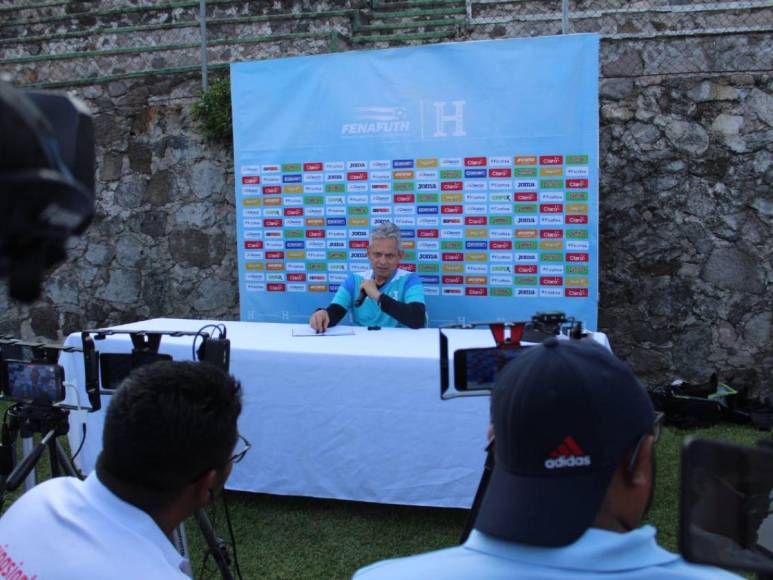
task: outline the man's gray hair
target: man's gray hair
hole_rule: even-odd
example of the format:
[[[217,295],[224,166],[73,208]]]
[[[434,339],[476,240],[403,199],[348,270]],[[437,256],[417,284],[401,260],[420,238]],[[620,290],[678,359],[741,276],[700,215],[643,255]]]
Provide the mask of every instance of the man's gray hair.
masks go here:
[[[374,228],[371,232],[371,240],[376,239],[383,239],[392,238],[396,239],[398,247],[399,249],[401,246],[401,239],[400,230],[393,222],[383,222]]]

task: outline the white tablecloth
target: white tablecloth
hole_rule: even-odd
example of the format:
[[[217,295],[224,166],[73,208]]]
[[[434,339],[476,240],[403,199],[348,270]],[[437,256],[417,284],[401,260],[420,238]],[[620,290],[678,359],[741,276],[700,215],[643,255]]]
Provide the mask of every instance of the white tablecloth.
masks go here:
[[[355,327],[353,336],[293,337],[291,330],[305,325],[234,322],[225,322],[231,342],[231,372],[242,382],[244,408],[238,424],[241,433],[254,445],[243,461],[235,467],[226,487],[237,490],[385,503],[468,508],[472,501],[484,463],[489,397],[478,397],[441,401],[439,394],[439,346],[437,329],[385,329],[374,331]],[[81,438],[79,417],[88,423],[88,435],[79,459],[82,469],[92,470],[100,449],[103,412],[71,415],[71,444],[77,448]],[[117,327],[121,329],[194,331],[213,321],[156,319]],[[179,360],[191,360],[191,337],[163,337],[160,350]],[[78,383],[85,404],[82,356],[64,354],[61,359],[67,380]],[[131,352],[129,335],[115,335],[95,343],[99,352]],[[475,346],[493,345],[488,331],[463,331],[478,334]],[[68,336],[67,345],[80,345],[80,333]],[[103,397],[103,408],[109,403],[109,397]],[[474,334],[465,334],[468,343]]]

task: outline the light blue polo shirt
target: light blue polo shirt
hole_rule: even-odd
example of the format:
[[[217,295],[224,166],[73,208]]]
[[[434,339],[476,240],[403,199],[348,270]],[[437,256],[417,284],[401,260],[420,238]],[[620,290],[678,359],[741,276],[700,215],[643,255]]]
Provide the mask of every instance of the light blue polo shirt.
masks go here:
[[[559,580],[574,579],[665,580],[688,579],[737,580],[741,578],[718,568],[689,564],[678,555],[669,552],[657,545],[654,526],[644,526],[628,533],[618,533],[590,527],[575,543],[559,548],[546,548],[506,542],[474,530],[464,545],[409,557],[382,561],[361,569],[353,576],[358,580],[466,580],[475,579],[498,580]]]
[[[360,288],[363,281],[374,277],[373,269],[362,272],[349,274],[334,296],[332,303],[337,304],[351,312],[354,324],[360,326],[405,327],[392,317],[381,311],[378,303],[367,296],[362,305],[356,308],[354,304],[360,294]],[[400,269],[396,269],[391,279],[380,288],[381,292],[400,302],[406,303],[417,302],[424,304],[424,297],[423,286],[419,277],[414,273]]]

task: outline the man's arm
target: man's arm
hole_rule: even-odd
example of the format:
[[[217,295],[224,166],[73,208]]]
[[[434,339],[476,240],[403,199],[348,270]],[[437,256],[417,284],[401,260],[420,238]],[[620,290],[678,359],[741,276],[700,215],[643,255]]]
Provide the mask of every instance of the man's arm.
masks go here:
[[[426,323],[426,309],[425,304],[418,302],[403,303],[396,300],[385,294],[381,294],[379,301],[380,310],[385,313],[393,317],[400,323],[410,328],[414,329],[423,328]]]
[[[336,303],[331,303],[325,310],[327,311],[330,320],[329,327],[333,327],[337,325],[343,318],[347,314],[347,309]]]
[[[327,308],[318,308],[311,317],[309,322],[310,326],[319,332],[324,332],[328,327],[332,327],[339,323],[348,311],[348,305],[351,305],[354,285],[354,276],[350,273],[343,284],[339,287],[330,304]]]

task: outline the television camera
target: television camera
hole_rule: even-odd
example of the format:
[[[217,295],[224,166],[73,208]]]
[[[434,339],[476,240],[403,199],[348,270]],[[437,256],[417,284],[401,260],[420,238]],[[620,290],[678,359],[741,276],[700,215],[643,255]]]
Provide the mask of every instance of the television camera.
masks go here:
[[[85,105],[75,97],[30,91],[22,92],[0,80],[0,134],[4,136],[0,144],[0,278],[7,278],[11,297],[24,302],[31,302],[38,298],[45,271],[66,258],[65,246],[70,236],[83,233],[94,216],[94,188],[95,158],[93,121]]]
[[[85,105],[73,96],[18,90],[0,79],[0,132],[5,138],[0,141],[0,279],[6,279],[10,298],[30,304],[40,296],[42,283],[48,270],[64,261],[69,237],[84,233],[95,214],[95,146],[93,121]],[[11,337],[0,340],[0,400],[12,403],[5,410],[0,441],[0,507],[7,491],[13,491],[25,480],[29,488],[35,484],[33,469],[45,450],[49,451],[52,476],[67,474],[83,478],[58,440],[69,432],[69,413],[73,410],[99,411],[102,395],[109,395],[131,369],[168,356],[157,353],[162,333],[132,333],[133,350],[127,356],[106,353],[101,360],[94,343],[115,330],[82,334],[82,348],[25,342]],[[229,344],[223,326],[215,340],[202,330],[193,337],[194,357],[228,370]],[[68,382],[58,357],[62,351],[69,353],[83,352],[85,387],[89,407],[82,407],[77,388]],[[206,514],[200,510],[195,516],[223,578],[231,578],[230,564],[223,542],[215,536]],[[17,438],[22,440],[23,460],[17,461]],[[70,404],[67,394],[68,386],[75,392],[76,405]],[[187,556],[183,533],[178,548]],[[34,445],[35,434],[41,435],[39,444]]]

